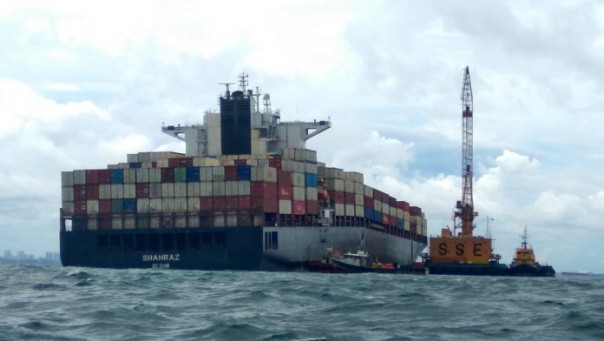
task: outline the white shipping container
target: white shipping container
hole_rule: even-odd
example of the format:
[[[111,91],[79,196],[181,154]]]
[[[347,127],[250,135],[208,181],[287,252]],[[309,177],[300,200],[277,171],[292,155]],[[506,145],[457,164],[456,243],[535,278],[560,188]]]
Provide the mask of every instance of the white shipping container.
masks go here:
[[[185,215],[177,215],[175,218],[175,227],[179,228],[183,228],[187,227],[187,216]]]
[[[344,190],[344,181],[341,179],[332,178],[328,178],[325,181],[326,188],[333,191],[338,191],[343,192]]]
[[[142,198],[141,199],[137,199],[137,212],[140,213],[148,213],[150,210],[150,199]]]
[[[374,210],[377,211],[382,212],[382,204],[379,200],[375,199],[374,200]]]
[[[305,196],[306,192],[305,187],[293,187],[293,200],[305,200]]]
[[[282,214],[292,214],[292,201],[290,200],[279,200],[279,213]]]
[[[326,167],[325,170],[325,177],[327,178],[331,178],[340,179],[344,180],[344,172],[342,169],[330,167]]]
[[[355,205],[349,204],[345,204],[345,215],[348,216],[355,216]]]
[[[137,182],[136,173],[137,173],[137,169],[124,169],[123,174],[123,179],[124,183],[128,184],[128,183],[132,184]]]
[[[189,214],[187,218],[188,220],[188,226],[192,228],[196,228],[201,226],[200,225],[199,216],[196,214]]]
[[[225,182],[223,181],[214,181],[216,182],[212,182],[212,190],[213,196],[224,196],[225,194]]]
[[[355,183],[355,189],[354,193],[357,194],[364,195],[364,187],[363,183]]]
[[[356,205],[355,208],[355,215],[358,217],[364,217],[364,206],[358,205]]]
[[[225,192],[226,196],[234,196],[238,195],[238,182],[236,181],[226,181],[225,184]]]
[[[111,189],[111,199],[123,199],[123,194],[124,194],[123,190],[124,190],[123,184],[112,184],[110,185]]]
[[[343,204],[336,203],[334,206],[334,212],[336,216],[344,216],[345,214],[345,205]]]
[[[306,164],[305,162],[305,172],[308,173],[317,174],[317,165],[314,163],[307,162]]]
[[[205,197],[212,197],[213,195],[213,183],[211,182],[202,181],[204,182],[200,182],[200,196]]]
[[[136,185],[134,184],[124,184],[123,187],[123,197],[127,199],[130,198],[136,198]]]
[[[157,213],[162,212],[162,199],[160,198],[152,198],[154,199],[149,199],[149,209],[150,213]]]
[[[135,229],[136,227],[136,217],[133,215],[125,215],[124,218],[123,222],[125,230],[126,229]]]
[[[190,197],[199,197],[200,195],[200,183],[198,182],[189,182],[191,183],[187,183],[187,196]]]
[[[174,183],[162,183],[161,186],[161,193],[163,198],[170,198],[174,197]]]
[[[103,184],[99,185],[99,199],[111,199],[111,185],[106,184]]]
[[[160,159],[155,161],[157,165],[158,168],[167,168],[169,167],[169,163],[168,159]]]
[[[149,197],[152,198],[161,198],[162,196],[162,184],[160,183],[149,183]]]
[[[205,181],[212,181],[212,176],[213,172],[212,167],[207,167],[200,167],[200,179],[202,182]]]
[[[186,197],[187,195],[187,183],[185,182],[179,182],[174,184],[174,196],[177,197]]]
[[[87,229],[90,230],[97,230],[98,228],[98,222],[96,217],[91,217],[89,216],[87,220]]]
[[[113,229],[118,230],[123,229],[123,220],[121,215],[114,215],[112,219],[112,227]]]
[[[200,209],[200,197],[189,197],[187,200],[187,211],[190,212],[198,212]]]
[[[62,205],[63,210],[63,214],[67,216],[72,216],[74,213],[74,202],[63,202]]]
[[[139,159],[139,154],[127,154],[127,162],[130,163],[136,163],[140,162]]]
[[[166,212],[170,213],[175,211],[175,202],[174,198],[169,198],[165,197],[161,199],[161,202],[162,212]]]
[[[268,182],[277,182],[277,169],[272,167],[266,166],[268,167],[263,167],[263,178],[258,180],[262,180]]]
[[[136,174],[136,182],[139,183],[145,183],[149,182],[149,172],[150,170],[146,168],[140,168],[135,170]]]
[[[144,162],[142,163],[150,162],[152,161],[150,157],[150,153],[148,152],[142,152],[138,153],[138,162]]]
[[[149,182],[154,183],[160,183],[162,182],[161,175],[161,169],[157,168],[151,168],[153,169],[149,169]]]
[[[364,195],[367,197],[373,198],[373,188],[369,186],[365,185],[364,186]]]
[[[251,192],[251,185],[250,181],[238,181],[238,195],[243,196],[249,196]]]
[[[84,170],[75,170],[73,173],[73,184],[75,185],[79,185],[86,184],[86,171]]]
[[[161,219],[160,218],[159,216],[151,216],[149,220],[149,224],[150,228],[155,228],[153,229],[159,228]]]
[[[99,201],[97,200],[87,200],[86,206],[87,205],[86,209],[86,213],[90,215],[95,215],[99,213]]]
[[[74,173],[72,172],[61,172],[61,182],[63,187],[72,186],[74,185]]]
[[[365,206],[364,205],[364,198],[363,194],[355,194],[355,205]]]
[[[345,172],[345,178],[346,180],[350,180],[357,183],[363,183],[363,174],[362,174],[358,172]]]
[[[174,211],[177,212],[187,212],[188,203],[188,199],[185,197],[176,197],[174,200]]]
[[[214,227],[224,227],[225,225],[225,215],[222,213],[215,213],[214,218]]]
[[[293,172],[292,174],[291,172],[292,178],[292,182],[293,186],[304,187],[305,185],[305,177],[304,173]]]
[[[220,181],[224,181],[225,179],[224,167],[222,166],[218,166],[216,167],[212,167],[212,181],[216,182]]]
[[[73,201],[74,199],[74,189],[71,185],[70,187],[62,187],[62,201]]]
[[[318,199],[318,191],[316,187],[307,187],[306,190],[306,200],[313,201],[317,201]]]
[[[233,227],[237,226],[237,215],[236,213],[228,212],[226,216],[226,226],[229,227]]]
[[[355,193],[355,185],[353,181],[349,180],[345,180],[345,186],[344,191],[348,193]]]

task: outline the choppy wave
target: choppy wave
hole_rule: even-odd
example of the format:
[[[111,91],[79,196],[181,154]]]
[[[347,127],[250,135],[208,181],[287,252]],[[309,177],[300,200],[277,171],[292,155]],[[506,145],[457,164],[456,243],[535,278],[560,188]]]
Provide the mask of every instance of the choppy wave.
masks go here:
[[[518,340],[574,340],[604,339],[604,280],[580,278],[514,278],[361,274],[330,274],[266,272],[126,270],[67,268],[44,266],[0,265],[0,340],[31,339],[56,340],[107,340],[111,339],[144,340],[387,340],[476,340],[495,339]]]

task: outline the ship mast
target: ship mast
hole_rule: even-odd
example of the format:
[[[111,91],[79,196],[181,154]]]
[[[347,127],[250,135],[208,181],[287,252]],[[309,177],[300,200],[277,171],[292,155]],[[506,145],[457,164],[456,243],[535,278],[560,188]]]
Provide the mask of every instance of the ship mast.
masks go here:
[[[462,200],[457,202],[456,209],[454,216],[455,220],[459,219],[461,227],[461,236],[471,236],[474,228],[473,220],[479,213],[474,212],[472,188],[473,174],[473,97],[470,78],[469,67],[466,66],[464,73],[463,87],[461,96],[462,108],[462,196]]]

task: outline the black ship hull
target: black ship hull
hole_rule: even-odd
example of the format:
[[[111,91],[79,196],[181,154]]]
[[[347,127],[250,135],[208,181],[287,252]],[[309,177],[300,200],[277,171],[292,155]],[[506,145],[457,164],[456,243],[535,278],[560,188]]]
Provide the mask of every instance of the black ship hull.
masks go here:
[[[425,265],[428,270],[427,273],[434,275],[458,275],[481,276],[506,276],[510,275],[508,266],[503,264],[496,263],[478,264],[471,264],[449,263],[439,264],[428,262]]]
[[[146,268],[220,270],[224,269],[241,270],[256,270],[262,268],[263,252],[263,236],[261,227],[234,227],[228,228],[180,229],[163,229],[100,231],[79,231],[60,232],[61,261],[64,266],[75,266],[109,268]]]
[[[555,271],[552,266],[546,265],[536,265],[534,266],[526,264],[522,264],[518,265],[512,265],[509,271],[511,276],[534,277],[555,277]]]

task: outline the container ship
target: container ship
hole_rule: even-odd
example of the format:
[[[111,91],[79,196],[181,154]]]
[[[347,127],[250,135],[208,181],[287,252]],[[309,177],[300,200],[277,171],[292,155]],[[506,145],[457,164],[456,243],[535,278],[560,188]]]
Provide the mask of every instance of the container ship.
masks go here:
[[[321,260],[327,250],[347,250],[356,247],[362,237],[370,256],[383,261],[409,267],[427,246],[426,218],[422,209],[365,184],[363,174],[328,166],[317,160],[317,152],[306,148],[306,141],[331,127],[331,121],[281,122],[280,110],[273,110],[270,96],[248,88],[247,75],[241,74],[238,90],[230,91],[231,83],[223,83],[226,89],[219,97],[220,111],[205,111],[202,125],[164,126],[162,131],[186,144],[186,153],[164,152],[144,152],[127,155],[125,162],[108,165],[106,169],[77,170],[62,172],[62,206],[60,210],[60,250],[62,265],[91,267],[228,270],[278,270],[297,269],[307,262]]]

